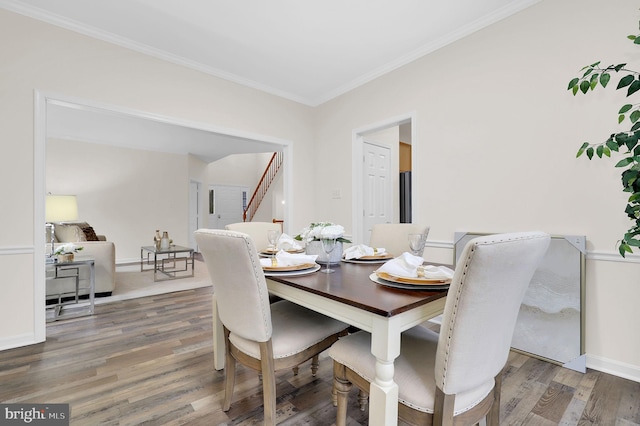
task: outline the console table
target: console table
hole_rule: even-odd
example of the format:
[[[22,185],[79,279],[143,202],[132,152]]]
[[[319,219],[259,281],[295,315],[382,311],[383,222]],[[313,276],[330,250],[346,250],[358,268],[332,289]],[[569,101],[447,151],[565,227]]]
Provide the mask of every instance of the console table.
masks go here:
[[[154,246],[141,246],[140,267],[141,272],[153,269],[154,273],[154,281],[162,281],[190,277],[194,277],[194,249],[187,247],[173,245],[166,249],[157,248]],[[153,265],[152,268],[145,268],[145,266]]]
[[[50,322],[62,319],[72,318],[82,316],[93,315],[95,304],[95,263],[93,259],[84,258],[66,262],[47,263],[46,266],[47,301],[56,300],[56,302],[47,306],[46,321]],[[71,289],[64,287],[60,290],[48,291],[54,282],[62,280],[73,280],[74,284]],[[80,272],[81,268],[89,268],[90,273],[89,286],[80,286]],[[88,303],[80,297],[83,291],[88,292],[89,300]]]

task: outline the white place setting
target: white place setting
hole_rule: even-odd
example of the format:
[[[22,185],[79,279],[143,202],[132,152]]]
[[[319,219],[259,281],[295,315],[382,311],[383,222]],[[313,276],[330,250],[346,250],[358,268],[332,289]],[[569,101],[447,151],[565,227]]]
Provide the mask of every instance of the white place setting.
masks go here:
[[[264,272],[265,276],[282,276],[301,275],[313,273],[320,269],[320,265],[316,263],[317,255],[309,255],[301,253],[290,253],[284,250],[279,250],[275,255],[268,258],[261,258],[260,262]]]
[[[386,262],[370,275],[370,279],[379,284],[396,288],[416,290],[428,290],[447,289],[453,277],[453,270],[445,266],[437,265],[424,264],[424,259],[420,256],[411,255],[413,254],[406,252],[400,256]]]
[[[384,263],[392,259],[393,259],[393,254],[387,252],[385,248],[379,247],[373,247],[363,244],[356,244],[344,250],[344,254],[342,260],[343,262],[354,263],[364,263],[375,264]]]

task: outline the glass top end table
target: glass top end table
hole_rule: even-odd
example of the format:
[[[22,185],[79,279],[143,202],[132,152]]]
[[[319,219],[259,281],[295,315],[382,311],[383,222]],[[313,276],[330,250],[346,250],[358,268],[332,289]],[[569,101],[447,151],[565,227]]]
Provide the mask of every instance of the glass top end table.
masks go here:
[[[157,248],[156,246],[141,246],[140,261],[141,272],[150,270],[154,270],[154,281],[161,281],[192,277],[194,276],[194,249],[182,246],[173,245],[166,249]]]

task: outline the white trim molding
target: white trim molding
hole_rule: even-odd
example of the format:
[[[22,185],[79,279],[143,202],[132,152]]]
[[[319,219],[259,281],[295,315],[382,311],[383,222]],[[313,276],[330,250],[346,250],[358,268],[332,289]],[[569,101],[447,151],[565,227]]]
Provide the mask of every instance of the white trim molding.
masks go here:
[[[592,369],[640,383],[640,367],[625,363],[597,356],[587,354],[587,359],[586,363],[587,367]]]

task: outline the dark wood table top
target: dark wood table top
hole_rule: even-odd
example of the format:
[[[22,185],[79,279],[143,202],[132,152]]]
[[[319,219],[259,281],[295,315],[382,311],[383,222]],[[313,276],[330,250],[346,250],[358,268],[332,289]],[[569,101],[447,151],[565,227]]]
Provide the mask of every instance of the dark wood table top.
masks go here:
[[[369,277],[380,265],[376,264],[362,264],[342,262],[338,265],[330,265],[336,272],[328,274],[317,272],[308,275],[294,276],[269,276],[268,279],[278,282],[365,310],[381,316],[390,317],[446,296],[448,290],[406,290],[393,288],[381,285],[371,281]]]

